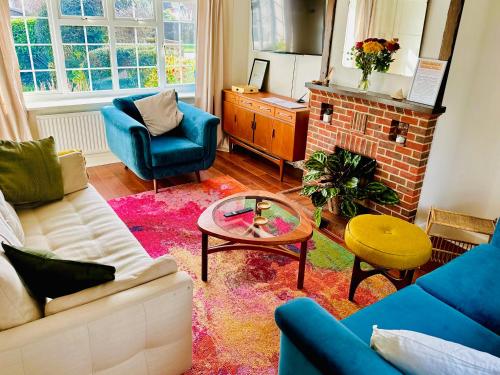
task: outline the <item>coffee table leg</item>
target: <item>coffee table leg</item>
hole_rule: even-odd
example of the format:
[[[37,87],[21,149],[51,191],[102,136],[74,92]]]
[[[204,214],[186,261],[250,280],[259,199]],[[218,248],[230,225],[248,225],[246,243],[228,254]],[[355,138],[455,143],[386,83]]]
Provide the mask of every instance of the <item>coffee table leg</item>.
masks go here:
[[[202,232],[202,280],[206,282],[208,277],[207,278],[208,268],[208,235]]]
[[[301,243],[301,245],[299,263],[298,279],[297,283],[297,287],[298,289],[302,289],[303,288],[304,280],[305,268],[307,253],[307,241],[305,241]]]

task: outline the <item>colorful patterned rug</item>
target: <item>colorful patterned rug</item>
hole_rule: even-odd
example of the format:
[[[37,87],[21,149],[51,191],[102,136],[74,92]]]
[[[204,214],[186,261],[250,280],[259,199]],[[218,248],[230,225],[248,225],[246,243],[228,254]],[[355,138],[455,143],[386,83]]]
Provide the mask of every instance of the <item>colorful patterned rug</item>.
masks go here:
[[[304,289],[300,291],[296,289],[298,262],[282,256],[259,252],[239,251],[216,253],[209,256],[209,282],[201,282],[201,236],[196,225],[198,217],[208,205],[217,200],[240,191],[246,190],[244,186],[228,176],[205,180],[200,184],[192,183],[164,189],[158,194],[150,192],[114,199],[109,203],[150,255],[154,258],[167,253],[175,257],[181,269],[187,271],[194,280],[193,345],[193,366],[189,374],[276,374],[279,354],[279,331],[274,322],[274,311],[276,307],[296,297],[308,296],[316,300],[336,317],[341,319],[374,302],[394,291],[390,283],[381,277],[373,277],[363,282],[358,288],[355,297],[357,305],[347,300],[353,256],[344,248],[316,231],[309,242]],[[212,245],[218,240],[210,239]]]

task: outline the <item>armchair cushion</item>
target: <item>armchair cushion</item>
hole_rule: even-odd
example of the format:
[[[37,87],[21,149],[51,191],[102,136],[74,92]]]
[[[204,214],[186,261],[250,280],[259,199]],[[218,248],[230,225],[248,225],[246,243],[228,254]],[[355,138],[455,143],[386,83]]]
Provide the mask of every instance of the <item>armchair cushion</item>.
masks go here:
[[[141,99],[151,96],[156,95],[158,93],[156,92],[151,93],[134,95],[129,96],[120,98],[115,98],[113,101],[113,105],[118,109],[122,111],[135,120],[139,122],[144,125],[146,125],[137,107],[134,102]],[[176,91],[175,93],[176,101],[178,101],[178,96]]]
[[[204,148],[184,137],[175,135],[172,135],[168,134],[156,137],[152,137],[151,142],[151,150],[153,167],[173,165],[175,164],[186,163],[201,160],[204,155]]]

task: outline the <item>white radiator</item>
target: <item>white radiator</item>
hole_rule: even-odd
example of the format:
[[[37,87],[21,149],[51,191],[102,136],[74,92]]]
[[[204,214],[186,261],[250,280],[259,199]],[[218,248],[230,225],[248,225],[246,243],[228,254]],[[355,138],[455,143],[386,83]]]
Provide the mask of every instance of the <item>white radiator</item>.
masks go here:
[[[89,112],[69,113],[49,115],[41,115],[37,116],[37,128],[40,139],[50,136],[54,136],[57,151],[69,149],[80,149],[87,155],[102,153],[106,153],[109,151],[107,145],[103,119],[101,113],[97,111]]]

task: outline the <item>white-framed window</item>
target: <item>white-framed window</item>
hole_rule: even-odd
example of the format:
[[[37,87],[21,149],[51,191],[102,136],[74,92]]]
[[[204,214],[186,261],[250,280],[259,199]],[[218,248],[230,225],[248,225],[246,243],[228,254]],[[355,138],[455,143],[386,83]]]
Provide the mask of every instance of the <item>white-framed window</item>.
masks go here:
[[[29,95],[50,93],[86,95],[93,92],[105,93],[114,91],[174,87],[180,92],[194,92],[196,45],[196,0],[8,0],[15,47],[20,67],[23,90]]]

